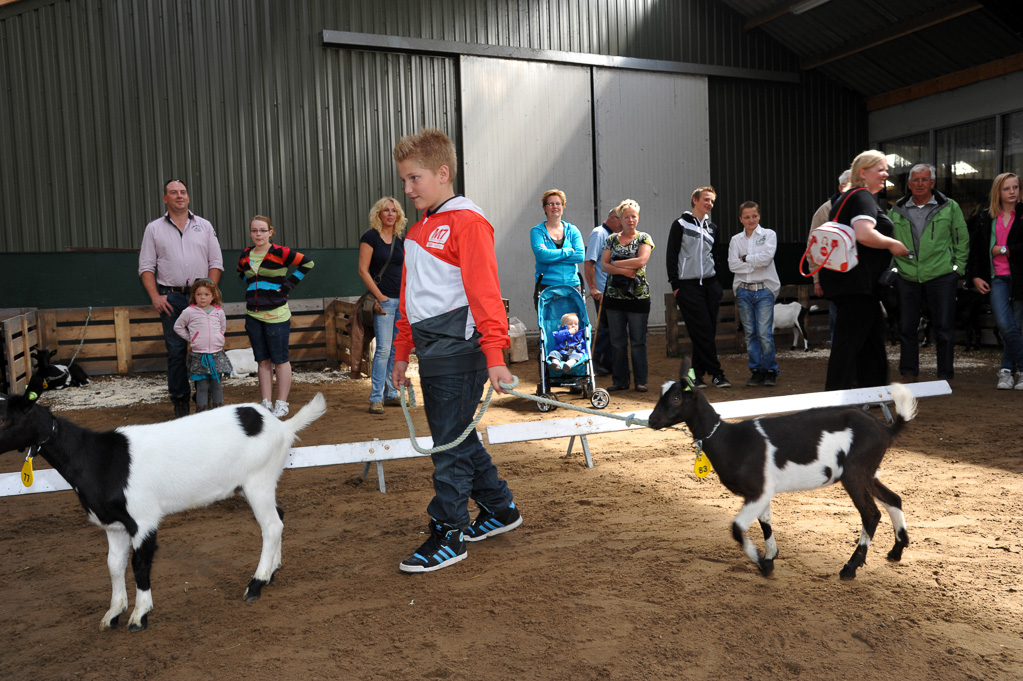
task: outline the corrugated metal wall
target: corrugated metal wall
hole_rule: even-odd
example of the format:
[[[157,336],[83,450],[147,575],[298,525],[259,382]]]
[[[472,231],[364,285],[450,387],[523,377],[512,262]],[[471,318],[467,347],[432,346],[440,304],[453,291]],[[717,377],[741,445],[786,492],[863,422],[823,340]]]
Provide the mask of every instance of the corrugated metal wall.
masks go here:
[[[396,137],[429,123],[459,135],[459,70],[453,58],[323,48],[319,32],[325,29],[790,71],[798,69],[794,57],[757,32],[745,33],[741,16],[714,0],[306,0],[26,0],[0,8],[0,209],[0,253],[91,248],[138,248],[144,224],[165,210],[160,198],[164,181],[176,176],[189,183],[195,211],[213,220],[227,249],[244,246],[246,220],[257,211],[272,216],[283,241],[309,248],[353,248],[366,223],[365,213],[378,195],[400,191],[388,155]],[[833,122],[844,135],[850,102],[825,82],[820,96],[806,88],[710,78],[712,178],[728,188],[724,201],[743,194],[763,197],[801,185],[808,175],[802,167],[820,159],[812,177],[834,175],[832,153],[847,157],[846,145],[823,136],[807,139],[806,130]],[[755,126],[740,112],[762,111]],[[766,162],[774,158],[799,160],[800,164]],[[801,115],[809,124],[801,127],[790,122]],[[733,143],[747,138],[753,148]],[[798,105],[813,114],[788,109]]]
[[[772,84],[738,80],[710,79],[711,176],[719,197],[714,213],[715,222],[730,236],[740,229],[738,205],[752,199],[761,205],[763,226],[776,230],[780,242],[804,242],[812,213],[835,191],[838,176],[866,146],[867,118],[863,101],[853,94],[809,73],[801,85]]]

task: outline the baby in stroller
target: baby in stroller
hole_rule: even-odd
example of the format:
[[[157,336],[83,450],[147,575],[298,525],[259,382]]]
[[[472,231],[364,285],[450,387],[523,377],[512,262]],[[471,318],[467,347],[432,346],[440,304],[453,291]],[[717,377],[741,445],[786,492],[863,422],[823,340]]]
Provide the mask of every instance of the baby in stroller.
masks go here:
[[[581,361],[585,360],[587,356],[586,340],[583,332],[580,328],[578,316],[574,313],[565,313],[561,319],[561,327],[552,334],[556,345],[547,356],[547,362],[549,366],[559,371],[567,371]]]

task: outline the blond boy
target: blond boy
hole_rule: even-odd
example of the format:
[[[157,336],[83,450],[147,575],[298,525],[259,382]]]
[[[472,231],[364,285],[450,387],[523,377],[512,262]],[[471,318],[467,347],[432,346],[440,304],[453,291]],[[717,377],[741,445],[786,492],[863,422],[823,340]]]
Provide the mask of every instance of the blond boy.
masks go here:
[[[505,365],[502,350],[509,346],[508,325],[500,290],[494,246],[494,231],[478,206],[453,191],[457,159],[452,141],[440,130],[428,129],[400,139],[393,152],[405,193],[424,216],[407,231],[392,382],[397,387],[409,384],[405,374],[412,349],[416,348],[425,413],[436,447],[454,441],[470,424],[488,378],[497,393],[504,393],[501,382],[510,383],[513,377]],[[431,516],[430,535],[425,543],[399,566],[402,571],[412,573],[439,570],[467,557],[465,541],[475,542],[516,528],[523,522],[510,490],[477,437],[471,434],[455,448],[433,454],[435,495],[426,510]],[[468,499],[474,499],[481,512],[470,524]]]

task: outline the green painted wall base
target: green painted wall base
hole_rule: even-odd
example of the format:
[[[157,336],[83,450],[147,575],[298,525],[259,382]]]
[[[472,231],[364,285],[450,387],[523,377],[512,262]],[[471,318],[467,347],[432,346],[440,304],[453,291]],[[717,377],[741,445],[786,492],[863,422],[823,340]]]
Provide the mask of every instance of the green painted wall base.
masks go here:
[[[90,252],[0,254],[0,269],[3,273],[3,282],[0,286],[0,308],[36,307],[41,309],[146,305],[150,302],[138,275],[138,253],[130,251],[106,252]],[[358,250],[353,249],[302,250],[314,260],[315,268],[295,290],[294,298],[317,298],[359,295],[366,290],[357,273]],[[224,259],[226,271],[222,279],[221,288],[225,302],[244,302],[244,284],[234,272],[240,251],[224,251]]]

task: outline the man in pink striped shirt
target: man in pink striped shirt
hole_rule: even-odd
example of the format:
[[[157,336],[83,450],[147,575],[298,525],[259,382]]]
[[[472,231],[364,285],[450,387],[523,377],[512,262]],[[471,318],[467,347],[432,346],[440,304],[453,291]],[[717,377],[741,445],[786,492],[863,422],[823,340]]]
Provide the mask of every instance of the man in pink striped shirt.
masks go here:
[[[206,278],[218,283],[223,270],[223,256],[217,236],[210,222],[192,213],[189,209],[190,200],[186,186],[179,179],[166,182],[163,199],[168,209],[167,214],[147,224],[141,247],[139,261],[139,274],[144,287],[161,319],[168,356],[168,389],[173,403],[176,417],[187,415],[189,411],[190,386],[187,371],[188,344],[174,332],[173,327],[182,311],[189,305],[189,288],[196,279]]]

